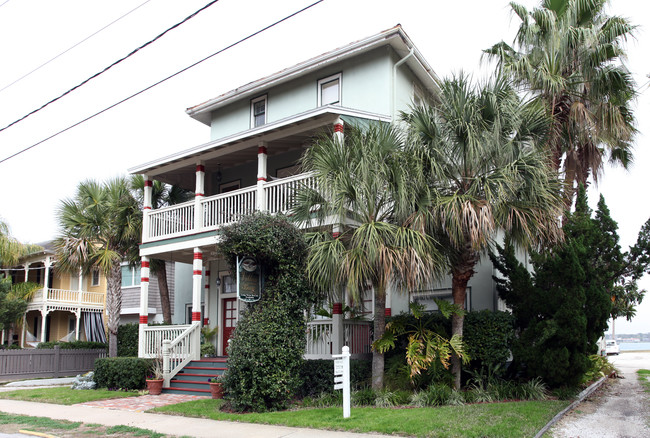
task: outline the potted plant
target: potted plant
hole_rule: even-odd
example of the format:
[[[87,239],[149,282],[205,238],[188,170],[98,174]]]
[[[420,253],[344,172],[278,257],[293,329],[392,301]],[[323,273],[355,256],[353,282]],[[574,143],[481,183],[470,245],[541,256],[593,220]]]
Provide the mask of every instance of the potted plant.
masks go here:
[[[211,392],[212,399],[223,399],[223,392],[222,383],[223,375],[218,375],[209,379],[209,383]]]
[[[146,382],[148,391],[150,395],[160,395],[162,391],[163,381],[163,374],[162,357],[158,355],[152,362],[151,374],[146,378]]]

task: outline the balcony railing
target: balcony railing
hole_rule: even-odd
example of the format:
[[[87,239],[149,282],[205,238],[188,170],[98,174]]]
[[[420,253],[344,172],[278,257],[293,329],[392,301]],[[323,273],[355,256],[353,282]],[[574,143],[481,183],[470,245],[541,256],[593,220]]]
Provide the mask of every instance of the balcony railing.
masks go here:
[[[100,292],[93,292],[74,290],[57,289],[47,288],[46,293],[44,289],[36,290],[29,304],[30,309],[38,308],[45,304],[71,306],[77,306],[97,308],[103,308],[105,299],[105,294]]]
[[[272,214],[285,213],[291,208],[297,189],[304,186],[312,187],[316,184],[312,174],[301,174],[295,176],[240,189],[226,193],[204,198],[198,200],[145,212],[146,217],[143,235],[143,242],[147,242],[194,234],[207,231],[211,231],[240,220],[244,216],[259,210],[265,210]]]
[[[307,359],[331,359],[333,354],[338,354],[333,349],[333,337],[334,329],[332,320],[317,320],[308,322],[307,326],[306,341],[306,349],[304,357]],[[372,322],[363,320],[343,320],[343,343],[349,347],[353,358],[367,358],[372,352],[371,347],[372,343],[371,330]]]

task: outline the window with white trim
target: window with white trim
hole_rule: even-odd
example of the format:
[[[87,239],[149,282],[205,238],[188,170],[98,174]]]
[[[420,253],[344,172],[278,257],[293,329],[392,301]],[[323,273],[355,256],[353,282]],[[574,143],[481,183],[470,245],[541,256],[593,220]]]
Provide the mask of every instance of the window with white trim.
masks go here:
[[[265,95],[252,100],[251,101],[251,128],[257,127],[266,124],[267,102],[267,96]]]
[[[126,265],[121,265],[122,275],[122,280],[121,287],[129,287],[136,286],[140,285],[141,281],[141,276],[140,267],[133,267]]]
[[[91,275],[91,286],[99,286],[100,284],[100,274],[99,269],[96,268],[92,270]]]
[[[340,73],[324,78],[318,81],[318,106],[333,105],[340,105],[341,101],[341,73]]]

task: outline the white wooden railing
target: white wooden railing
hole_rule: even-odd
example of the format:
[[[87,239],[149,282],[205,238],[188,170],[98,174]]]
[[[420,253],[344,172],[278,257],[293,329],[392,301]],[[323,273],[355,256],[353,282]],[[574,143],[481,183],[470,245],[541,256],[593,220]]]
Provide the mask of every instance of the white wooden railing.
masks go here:
[[[45,294],[43,288],[35,291],[30,303],[31,306],[37,305],[41,305],[45,303],[88,306],[102,307],[104,304],[105,294],[100,292],[92,292],[75,290],[57,289],[48,288]]]
[[[296,191],[304,187],[315,188],[316,181],[313,177],[313,173],[305,173],[292,177],[273,181],[265,184],[264,188],[266,204],[266,211],[273,214],[280,213],[286,214],[291,207],[295,198]]]
[[[200,323],[194,323],[173,340],[164,340],[162,344],[163,370],[164,387],[170,387],[170,380],[192,360],[196,360],[200,358]]]
[[[251,213],[261,208],[273,214],[280,213],[287,213],[291,206],[298,188],[305,186],[314,188],[315,180],[312,174],[307,173],[269,182],[262,183],[263,190],[258,190],[258,186],[251,186],[223,194],[202,198],[198,201],[190,201],[185,203],[153,210],[145,211],[146,218],[143,234],[143,242],[147,242],[215,230],[223,226],[237,221],[242,217]]]
[[[305,359],[332,359],[332,354],[336,354],[332,350],[332,336],[334,329],[332,320],[316,320],[307,323]],[[371,335],[371,321],[359,320],[344,320],[343,323],[344,336],[343,340],[345,345],[349,347],[353,358],[361,358],[365,357],[372,352],[371,347],[372,342]]]
[[[170,380],[174,376],[189,362],[200,358],[200,323],[196,322],[191,324],[181,325],[157,326],[148,326],[144,327],[143,353],[139,356],[153,359],[158,358],[162,359],[164,387],[169,387]]]
[[[253,213],[256,209],[256,186],[245,188],[203,199],[201,202],[203,213],[203,230],[217,229],[220,226],[232,223],[239,220],[244,216]]]

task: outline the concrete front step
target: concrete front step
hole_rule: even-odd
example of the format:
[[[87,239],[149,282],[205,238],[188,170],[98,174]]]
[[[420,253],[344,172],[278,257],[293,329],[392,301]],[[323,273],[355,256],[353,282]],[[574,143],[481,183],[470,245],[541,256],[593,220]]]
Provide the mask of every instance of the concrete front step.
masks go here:
[[[211,396],[210,395],[209,379],[225,372],[227,368],[227,358],[223,357],[217,358],[205,358],[191,362],[178,373],[170,382],[170,388],[163,388],[163,393]]]

